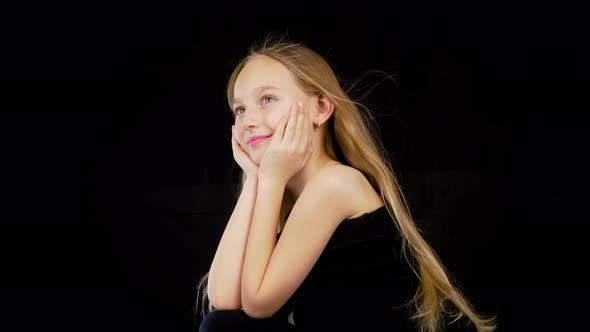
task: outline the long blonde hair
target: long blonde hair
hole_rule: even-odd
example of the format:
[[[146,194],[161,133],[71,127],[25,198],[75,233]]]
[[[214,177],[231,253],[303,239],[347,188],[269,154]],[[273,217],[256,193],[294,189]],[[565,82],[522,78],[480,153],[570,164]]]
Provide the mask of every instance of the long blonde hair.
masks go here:
[[[299,43],[294,43],[279,39],[266,38],[259,47],[252,47],[248,55],[237,65],[229,79],[227,89],[227,96],[230,107],[233,101],[233,88],[238,75],[251,58],[261,55],[277,60],[289,69],[294,76],[297,83],[307,93],[325,96],[334,104],[334,112],[328,121],[325,131],[325,150],[331,158],[357,169],[365,175],[373,187],[381,196],[390,215],[402,237],[402,253],[411,264],[412,268],[420,280],[417,291],[408,304],[414,306],[415,312],[410,318],[416,322],[419,332],[436,332],[444,329],[443,322],[448,318],[454,318],[450,323],[467,316],[479,332],[496,330],[496,316],[486,317],[476,312],[473,306],[460,291],[430,245],[425,241],[413,220],[398,181],[393,171],[381,141],[375,138],[376,128],[374,118],[368,109],[361,104],[352,100],[342,88],[331,67],[321,55]],[[285,191],[280,217],[281,227],[285,222],[286,214],[294,204],[293,198]],[[208,274],[201,278],[198,287],[204,286]],[[207,295],[206,288],[202,299],[204,304]],[[408,259],[407,248],[414,259]],[[207,311],[213,310],[209,303]]]

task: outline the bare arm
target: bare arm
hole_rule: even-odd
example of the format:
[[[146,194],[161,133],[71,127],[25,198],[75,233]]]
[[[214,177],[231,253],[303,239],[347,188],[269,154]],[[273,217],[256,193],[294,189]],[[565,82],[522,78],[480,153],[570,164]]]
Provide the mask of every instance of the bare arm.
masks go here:
[[[276,227],[275,220],[279,210],[280,199],[283,193],[284,183],[274,183],[259,179],[257,201],[248,239],[242,277],[242,304],[244,312],[249,316],[255,318],[268,318],[275,314],[288,300],[302,283],[320,256],[336,228],[341,221],[355,214],[358,210],[358,202],[362,197],[353,173],[342,167],[342,169],[331,169],[329,173],[320,171],[308,183],[293,207],[279,240],[273,234]]]
[[[246,244],[250,228],[256,198],[258,182],[257,177],[247,177],[236,205],[223,233],[209,271],[208,288],[208,294],[209,300],[213,307],[219,310],[228,310],[239,309],[242,307],[241,300],[241,280]]]

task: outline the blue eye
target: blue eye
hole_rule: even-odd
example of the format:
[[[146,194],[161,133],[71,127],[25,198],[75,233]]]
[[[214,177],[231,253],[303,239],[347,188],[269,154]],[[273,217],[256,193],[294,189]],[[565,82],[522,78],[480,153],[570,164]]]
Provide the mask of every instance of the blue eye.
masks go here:
[[[268,102],[276,100],[274,97],[269,95],[270,96],[265,96],[262,98],[263,104],[267,104]]]
[[[276,98],[272,96],[268,95],[264,96],[261,99],[262,104],[267,104],[271,102],[276,100]],[[241,106],[237,107],[233,110],[234,117],[235,116],[236,117],[242,114],[245,110],[246,109]]]

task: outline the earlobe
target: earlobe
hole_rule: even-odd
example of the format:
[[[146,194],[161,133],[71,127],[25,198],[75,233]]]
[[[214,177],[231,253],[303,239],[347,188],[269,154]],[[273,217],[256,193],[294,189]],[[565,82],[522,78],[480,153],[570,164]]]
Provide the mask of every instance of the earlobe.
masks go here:
[[[318,118],[316,122],[314,122],[314,124],[318,130],[319,129],[321,128],[321,123],[319,119]]]

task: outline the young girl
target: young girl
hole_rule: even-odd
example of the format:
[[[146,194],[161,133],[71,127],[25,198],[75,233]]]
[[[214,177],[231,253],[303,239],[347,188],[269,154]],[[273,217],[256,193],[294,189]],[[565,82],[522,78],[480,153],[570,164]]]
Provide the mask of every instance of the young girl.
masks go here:
[[[472,329],[479,331],[494,331],[494,318],[481,317],[461,293],[431,247],[424,240],[412,219],[395,176],[378,140],[373,137],[374,125],[362,106],[346,95],[327,61],[312,50],[296,43],[267,41],[258,49],[253,49],[234,71],[228,83],[228,101],[235,117],[231,140],[234,158],[243,171],[241,193],[221,239],[209,271],[200,282],[199,287],[207,281],[206,296],[209,301],[208,312],[200,324],[200,332],[230,331],[442,331],[450,322],[467,319]]]

